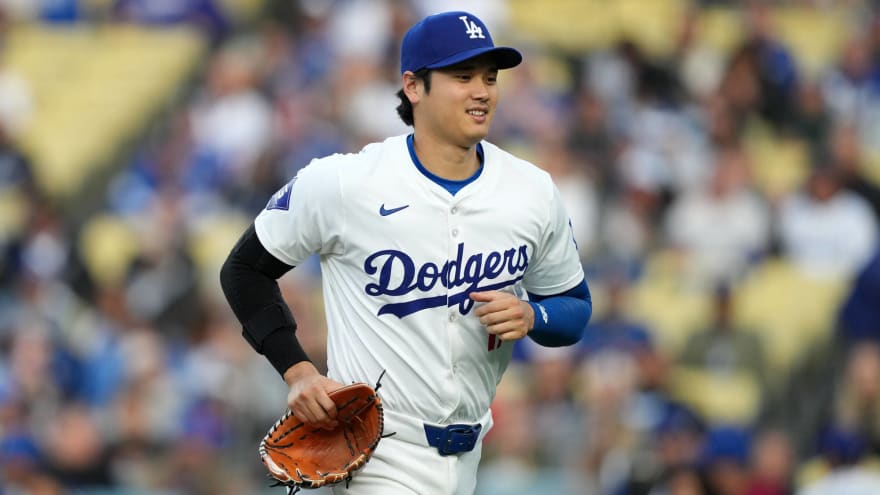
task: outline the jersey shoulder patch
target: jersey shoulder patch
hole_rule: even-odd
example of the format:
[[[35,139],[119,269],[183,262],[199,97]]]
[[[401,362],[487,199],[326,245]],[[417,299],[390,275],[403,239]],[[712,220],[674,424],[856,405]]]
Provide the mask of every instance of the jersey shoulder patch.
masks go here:
[[[282,210],[286,211],[289,210],[291,196],[293,183],[297,180],[294,178],[275,193],[270,199],[266,206],[265,210]]]

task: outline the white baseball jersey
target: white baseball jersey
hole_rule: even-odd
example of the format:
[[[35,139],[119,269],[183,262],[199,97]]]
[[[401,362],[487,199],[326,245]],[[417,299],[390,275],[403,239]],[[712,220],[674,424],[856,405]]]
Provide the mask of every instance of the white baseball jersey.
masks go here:
[[[474,303],[468,296],[471,291],[508,290],[525,297],[523,289],[541,295],[559,294],[579,284],[584,276],[561,199],[548,173],[484,141],[484,166],[479,176],[453,195],[415,166],[404,135],[368,145],[358,154],[335,155],[314,160],[274,196],[255,221],[256,232],[265,249],[287,264],[298,265],[314,252],[320,255],[328,332],[328,376],[342,383],[374,380],[387,369],[381,392],[385,406],[390,410],[434,423],[475,422],[487,412],[511,355],[512,344],[494,339],[473,313]]]

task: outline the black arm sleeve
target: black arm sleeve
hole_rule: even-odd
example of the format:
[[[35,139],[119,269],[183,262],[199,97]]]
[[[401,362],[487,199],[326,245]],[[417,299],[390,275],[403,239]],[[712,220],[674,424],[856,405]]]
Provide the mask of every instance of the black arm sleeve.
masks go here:
[[[309,359],[295,336],[296,322],[282,296],[276,280],[293,267],[282,262],[269,253],[260,242],[252,224],[244,233],[231,251],[220,271],[221,287],[230,306],[243,327],[242,335],[255,350],[266,357],[277,371],[282,375],[290,366]]]

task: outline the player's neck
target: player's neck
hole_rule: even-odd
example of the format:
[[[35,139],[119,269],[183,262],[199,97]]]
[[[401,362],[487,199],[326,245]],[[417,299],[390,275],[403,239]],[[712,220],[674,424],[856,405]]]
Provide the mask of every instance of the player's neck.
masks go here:
[[[453,180],[464,180],[473,176],[479,167],[479,159],[476,152],[476,144],[468,148],[451,143],[442,141],[425,134],[419,134],[417,131],[414,135],[414,150],[421,164],[431,173],[444,179]]]

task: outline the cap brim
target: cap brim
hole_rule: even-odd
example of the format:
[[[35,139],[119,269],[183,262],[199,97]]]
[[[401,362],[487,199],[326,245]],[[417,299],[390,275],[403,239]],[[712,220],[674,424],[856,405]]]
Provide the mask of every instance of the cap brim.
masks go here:
[[[491,54],[496,61],[498,70],[511,68],[520,64],[523,58],[520,52],[513,48],[509,47],[482,47],[475,49],[465,51],[432,63],[424,67],[426,69],[438,69],[451,66],[482,55]]]

